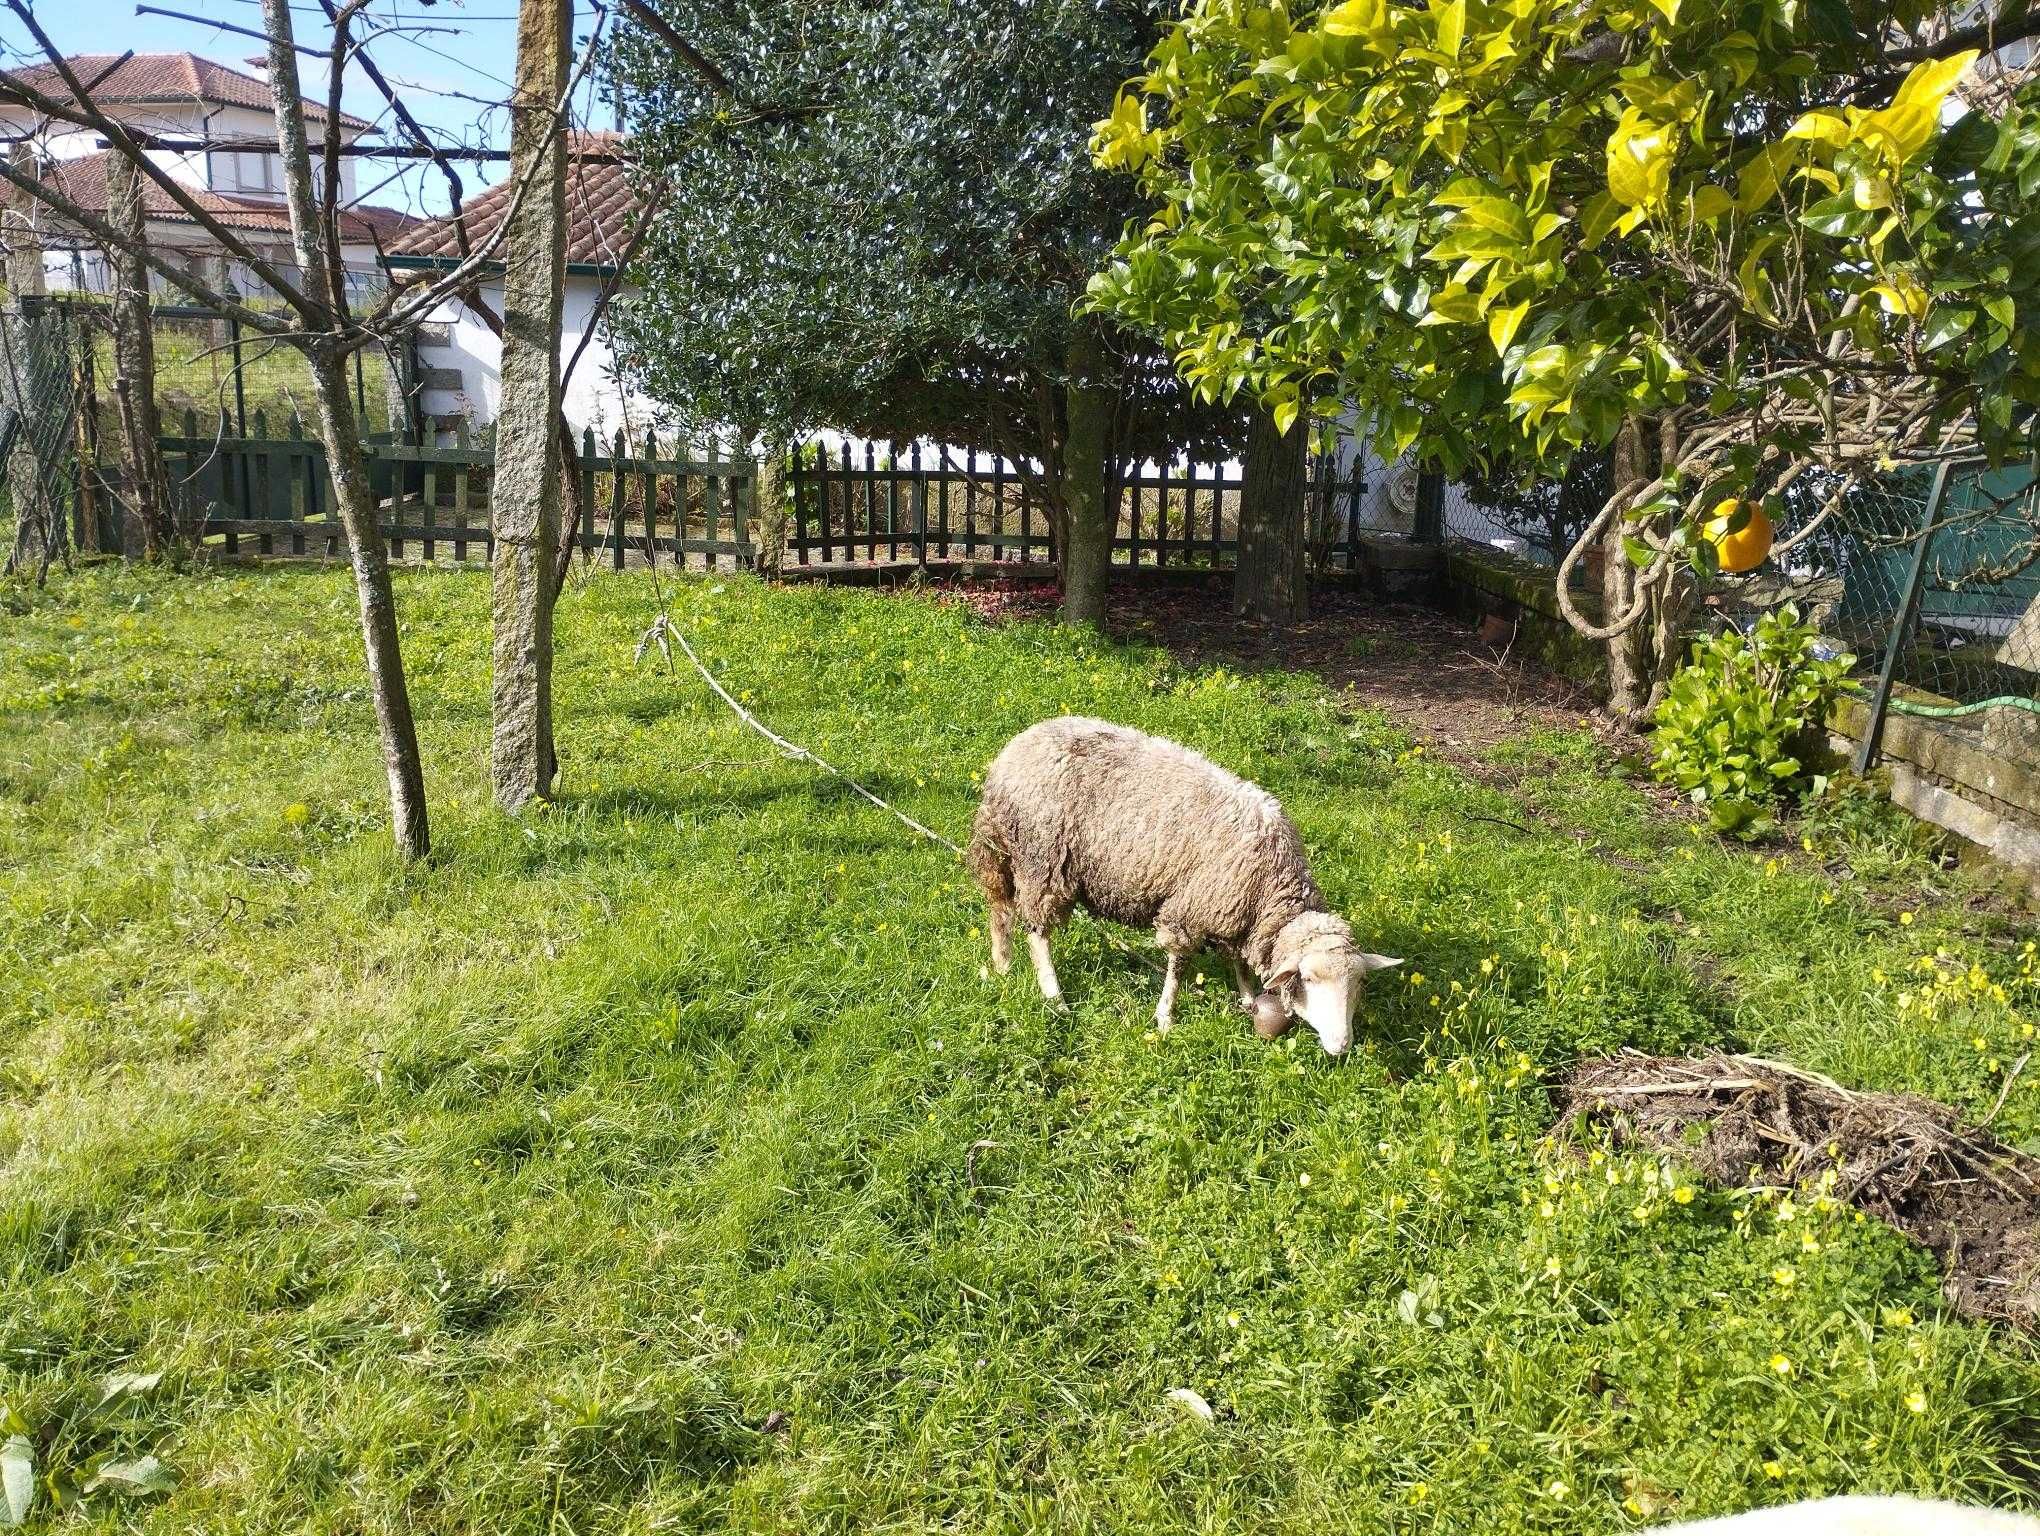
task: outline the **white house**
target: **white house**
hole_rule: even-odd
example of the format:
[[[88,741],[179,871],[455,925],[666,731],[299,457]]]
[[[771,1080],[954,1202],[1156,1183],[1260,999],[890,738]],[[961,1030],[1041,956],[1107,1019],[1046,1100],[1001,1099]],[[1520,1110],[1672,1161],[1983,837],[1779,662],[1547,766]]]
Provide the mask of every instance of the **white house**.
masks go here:
[[[591,131],[570,134],[566,183],[567,261],[561,343],[562,368],[580,351],[563,398],[563,413],[576,428],[590,428],[605,440],[621,427],[633,434],[660,415],[653,402],[627,388],[618,376],[610,343],[598,313],[604,294],[615,290],[641,207],[622,161],[623,138],[617,134]],[[424,416],[443,430],[460,423],[482,427],[494,421],[500,404],[500,343],[494,331],[470,306],[454,298],[441,307],[417,339]],[[466,200],[459,214],[421,225],[393,245],[387,260],[392,270],[425,273],[452,268],[459,261],[461,224],[471,247],[497,230],[511,197],[507,181]],[[479,286],[478,298],[500,318],[504,299],[499,261]]]
[[[70,56],[65,62],[107,116],[136,131],[176,143],[274,145],[277,131],[265,69],[257,59],[241,70],[188,53]],[[232,229],[267,262],[288,269],[294,262],[277,152],[260,146],[149,151],[149,158],[188,188],[208,215]],[[18,106],[0,104],[0,135],[34,146],[44,174],[60,193],[90,212],[104,213],[107,151],[95,131],[44,119]],[[242,295],[258,295],[263,285],[158,186],[144,181],[145,234],[151,245],[214,285],[231,283]],[[356,162],[341,160],[342,257],[356,283],[377,282],[377,252],[419,222],[396,210],[356,205]],[[44,214],[40,220],[48,288],[102,292],[109,288],[110,266],[92,238]],[[6,73],[4,77],[65,101],[71,94],[54,67],[45,63]],[[371,123],[342,113],[341,138],[349,145],[372,130]],[[324,133],[324,107],[307,101],[304,116],[315,146]]]

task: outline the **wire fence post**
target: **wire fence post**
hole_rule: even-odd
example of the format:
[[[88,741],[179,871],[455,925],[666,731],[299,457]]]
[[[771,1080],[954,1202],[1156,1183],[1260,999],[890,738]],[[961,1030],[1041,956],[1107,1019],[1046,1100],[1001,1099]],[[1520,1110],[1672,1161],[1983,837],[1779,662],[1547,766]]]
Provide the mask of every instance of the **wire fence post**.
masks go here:
[[[1945,460],[1937,467],[1916,537],[1917,542],[1899,607],[1896,613],[1872,700],[1864,737],[1858,749],[1854,772],[1860,777],[1869,774],[1877,759],[1888,714],[1899,656],[1907,644],[1918,613],[1926,570],[1952,465]]]
[[[236,435],[245,438],[247,434],[247,412],[241,323],[237,317],[230,316],[228,321],[235,399],[235,414]]]

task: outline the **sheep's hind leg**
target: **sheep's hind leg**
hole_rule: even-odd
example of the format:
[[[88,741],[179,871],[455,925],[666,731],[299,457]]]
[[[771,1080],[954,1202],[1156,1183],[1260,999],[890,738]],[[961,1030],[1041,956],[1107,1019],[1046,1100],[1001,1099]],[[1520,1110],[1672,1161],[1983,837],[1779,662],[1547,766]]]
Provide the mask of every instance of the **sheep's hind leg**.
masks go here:
[[[992,968],[999,975],[1003,976],[1009,973],[1012,962],[1012,941],[1016,918],[1015,908],[1010,901],[1004,901],[995,897],[990,900],[988,922],[990,934]]]
[[[1030,930],[1027,937],[1029,951],[1038,983],[1045,998],[1052,1007],[1062,1007],[1062,993],[1051,957],[1046,933],[1036,930]]]

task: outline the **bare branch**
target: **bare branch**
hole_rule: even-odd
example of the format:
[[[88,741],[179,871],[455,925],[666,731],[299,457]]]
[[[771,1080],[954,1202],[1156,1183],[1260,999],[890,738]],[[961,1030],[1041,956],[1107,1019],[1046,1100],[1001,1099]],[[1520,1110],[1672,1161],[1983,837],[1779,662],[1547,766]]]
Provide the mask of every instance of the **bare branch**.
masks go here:
[[[26,26],[77,103],[73,108],[13,77],[0,80],[0,102],[12,100],[57,120],[97,129],[188,216],[302,314],[310,314],[308,298],[234,232],[197,202],[186,187],[134,146],[126,129],[100,112],[86,87],[35,17],[26,0],[6,0],[9,7]]]

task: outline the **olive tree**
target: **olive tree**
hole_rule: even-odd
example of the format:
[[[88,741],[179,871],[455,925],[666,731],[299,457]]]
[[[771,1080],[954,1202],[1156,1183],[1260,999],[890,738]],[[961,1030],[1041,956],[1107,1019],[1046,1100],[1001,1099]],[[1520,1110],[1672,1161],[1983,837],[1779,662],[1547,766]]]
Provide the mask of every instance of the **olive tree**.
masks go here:
[[[1903,0],[1448,0],[1270,4],[1262,0],[1195,0],[1094,133],[1097,163],[1133,176],[1149,203],[1090,289],[1097,310],[1164,335],[1185,378],[1211,399],[1252,392],[1284,420],[1361,403],[1393,453],[1414,449],[1452,473],[1558,475],[1581,453],[1609,453],[1609,491],[1563,556],[1559,599],[1574,626],[1609,643],[1614,711],[1634,725],[1646,721],[1664,684],[1694,572],[1710,563],[1706,517],[1722,500],[1775,505],[1802,476],[1824,491],[1813,521],[1838,515],[1863,478],[1952,453],[2012,453],[2025,442],[2040,393],[2040,223],[2029,197],[2040,176],[2040,131],[2030,90],[2016,84],[1966,113],[1959,92],[1980,52],[2040,30],[2040,13],[2014,0],[1994,20],[1958,25],[1977,8]],[[1586,613],[1568,591],[1572,569],[1594,544],[1603,547],[1603,611]]]
[[[807,7],[729,7],[703,0],[658,0],[658,14],[707,58],[743,62],[740,92],[695,69],[675,68],[674,50],[656,28],[625,33],[614,54],[640,171],[661,208],[638,260],[638,296],[617,314],[618,351],[652,395],[684,404],[702,426],[745,424],[778,445],[821,426],[895,440],[925,438],[1002,455],[1015,463],[1049,513],[1065,573],[1065,616],[1083,622],[1103,617],[1111,528],[1111,493],[1120,465],[1181,450],[1232,451],[1239,438],[1239,412],[1196,401],[1151,342],[1102,316],[1072,313],[1141,197],[1134,184],[1093,167],[1086,149],[1090,124],[1162,34],[1157,0],[998,0],[965,16],[933,0],[826,1]]]

